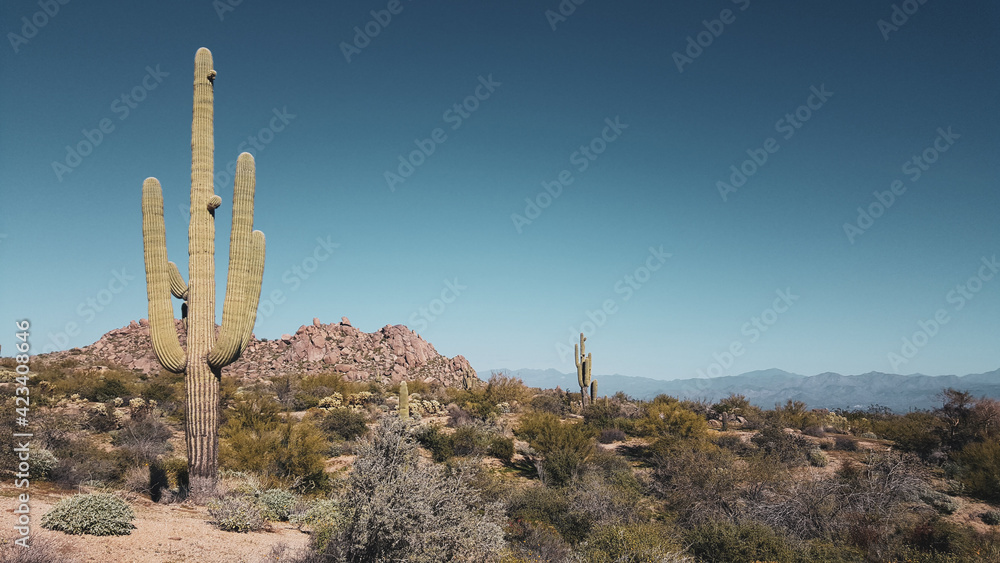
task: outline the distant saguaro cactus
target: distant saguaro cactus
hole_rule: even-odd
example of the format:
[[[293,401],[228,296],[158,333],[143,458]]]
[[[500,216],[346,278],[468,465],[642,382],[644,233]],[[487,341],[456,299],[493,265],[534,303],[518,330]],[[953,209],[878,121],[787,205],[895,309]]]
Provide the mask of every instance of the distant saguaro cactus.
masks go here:
[[[149,306],[150,335],[156,357],[165,368],[176,373],[185,373],[186,403],[186,424],[185,433],[191,493],[197,498],[210,494],[215,489],[218,461],[219,389],[221,369],[235,361],[245,349],[250,340],[259,301],[265,254],[265,236],[259,231],[253,231],[255,177],[254,158],[248,153],[239,154],[236,168],[228,276],[221,329],[217,337],[215,319],[215,286],[214,215],[221,202],[221,197],[213,193],[214,163],[213,101],[215,72],[211,52],[202,47],[196,52],[195,63],[192,132],[192,172],[189,235],[189,283],[185,283],[176,265],[167,260],[162,191],[158,179],[151,177],[143,182],[142,205],[144,254]],[[186,350],[181,347],[175,325],[170,294],[185,301],[187,335]]]
[[[591,355],[585,353],[585,344],[586,338],[581,332],[579,345],[575,345],[575,360],[577,369],[578,381],[581,391],[581,401],[583,406],[586,407],[588,403],[587,393],[589,388],[591,401],[596,398],[596,380],[592,386],[591,365]]]
[[[407,383],[404,381],[400,383],[399,394],[399,415],[401,419],[405,419],[409,418],[408,391]]]

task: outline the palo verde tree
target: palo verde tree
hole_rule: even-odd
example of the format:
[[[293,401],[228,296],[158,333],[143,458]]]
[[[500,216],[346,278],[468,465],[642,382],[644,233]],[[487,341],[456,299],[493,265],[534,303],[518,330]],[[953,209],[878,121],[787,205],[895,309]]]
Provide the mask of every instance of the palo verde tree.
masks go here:
[[[186,402],[186,446],[192,496],[201,498],[215,490],[218,462],[219,389],[222,368],[236,360],[249,343],[259,301],[265,254],[264,234],[253,230],[255,176],[254,161],[249,153],[239,154],[236,168],[228,276],[221,329],[217,336],[215,320],[215,211],[221,204],[221,197],[213,193],[214,148],[213,109],[215,71],[210,50],[202,48],[196,52],[195,63],[192,132],[192,172],[189,233],[189,282],[185,283],[176,265],[167,260],[162,191],[158,179],[151,177],[144,181],[142,194],[143,236],[151,341],[157,359],[168,371],[185,374]],[[170,294],[185,301],[181,311],[186,311],[186,349],[180,345]]]

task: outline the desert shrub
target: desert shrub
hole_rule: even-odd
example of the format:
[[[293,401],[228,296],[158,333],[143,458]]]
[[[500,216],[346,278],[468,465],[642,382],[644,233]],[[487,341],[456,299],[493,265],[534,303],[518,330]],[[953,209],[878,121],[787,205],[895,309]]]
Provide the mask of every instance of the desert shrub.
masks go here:
[[[65,542],[62,538],[41,536],[33,533],[25,538],[27,547],[17,544],[12,541],[0,541],[0,561],[7,563],[75,563],[79,560],[72,555],[73,547]]]
[[[86,534],[98,536],[121,535],[128,535],[134,527],[130,522],[136,517],[128,503],[113,494],[107,493],[97,493],[95,494],[82,494],[63,499],[42,517],[42,526],[47,529],[61,531],[70,534]]]
[[[97,384],[90,391],[85,394],[81,393],[81,396],[93,401],[100,402],[104,402],[112,400],[116,398],[125,398],[131,396],[132,392],[121,376],[100,376]]]
[[[938,516],[936,516],[915,526],[907,539],[909,544],[923,551],[943,554],[960,553],[968,550],[972,540],[970,530],[961,527]]]
[[[260,506],[253,497],[241,495],[231,495],[208,502],[208,510],[212,523],[221,530],[243,533],[262,530],[268,525]]]
[[[944,493],[930,489],[927,489],[920,494],[921,499],[940,513],[945,514],[954,514],[960,507],[960,500],[951,497]]]
[[[469,412],[453,403],[448,405],[447,409],[448,415],[448,421],[447,426],[452,427],[457,427],[474,423],[474,417]]]
[[[120,448],[131,463],[139,465],[152,463],[171,450],[168,440],[172,435],[172,431],[163,421],[158,418],[147,416],[139,419],[126,421],[121,429],[114,434],[112,444]]]
[[[617,423],[619,419],[624,417],[618,401],[606,400],[601,400],[589,404],[583,410],[583,414],[585,423],[598,430],[612,428],[618,428]]]
[[[757,446],[767,457],[787,465],[800,465],[806,461],[808,452],[811,448],[809,442],[800,436],[786,432],[781,428],[774,426],[766,426],[751,438],[751,442]]]
[[[803,434],[806,435],[819,438],[823,438],[827,435],[822,426],[815,425],[813,426],[808,426],[802,430]]]
[[[510,548],[507,553],[502,556],[501,563],[530,563],[542,561],[572,561],[572,548],[552,525],[539,522],[519,519],[515,519],[510,522],[505,530]]]
[[[528,522],[549,526],[557,532],[563,540],[574,545],[584,540],[591,531],[593,519],[583,512],[571,509],[569,490],[538,486],[524,488],[514,493],[508,502],[507,513],[510,520]]]
[[[869,440],[874,440],[878,439],[878,437],[875,433],[871,432],[865,432],[860,435],[861,438]]]
[[[30,453],[30,473],[33,478],[39,480],[46,480],[51,477],[59,462],[58,458],[50,451],[46,449],[36,450]]]
[[[809,462],[812,466],[819,467],[826,467],[829,462],[829,458],[823,450],[817,448],[809,450],[808,457]]]
[[[321,528],[329,529],[336,524],[337,510],[337,501],[334,499],[314,499],[305,503],[298,504],[289,516],[288,520],[300,528],[307,526],[314,529]],[[323,540],[324,545],[327,540]]]
[[[995,526],[1000,525],[1000,510],[992,510],[986,512],[981,515],[981,520],[988,525]]]
[[[524,404],[530,396],[530,392],[521,379],[502,372],[497,372],[492,374],[487,383],[486,388],[486,397],[494,404],[507,403],[512,405],[515,404]]]
[[[604,428],[598,435],[598,441],[603,444],[610,444],[616,442],[623,441],[627,438],[625,432],[616,428]]]
[[[297,498],[295,494],[287,490],[281,489],[268,489],[257,496],[256,501],[260,508],[262,516],[267,520],[276,521],[287,521],[292,510],[297,502]]]
[[[495,436],[490,440],[488,451],[489,455],[506,463],[510,463],[515,453],[513,439],[503,436]]]
[[[75,487],[81,483],[90,480],[109,481],[115,479],[123,468],[117,463],[116,455],[112,452],[108,452],[96,446],[84,437],[72,441],[68,445],[53,452],[59,460],[51,473],[51,480],[56,483],[69,488]]]
[[[548,413],[558,415],[562,414],[565,406],[561,398],[549,393],[543,393],[532,398],[530,404],[535,411]]]
[[[982,442],[975,442],[968,445],[954,456],[957,463],[962,466],[961,481],[970,495],[991,502],[1000,502],[1000,441],[992,439]]]
[[[395,417],[386,417],[358,447],[358,455],[337,506],[337,511],[342,515],[328,531],[325,544],[314,543],[314,549],[335,560],[352,561],[392,561],[396,560],[423,561],[483,560],[500,551],[503,543],[499,505],[484,502],[469,484],[470,474],[458,470],[447,476],[436,466],[424,466],[418,463],[416,447],[405,422]]]
[[[527,442],[542,458],[533,460],[540,477],[545,483],[560,486],[567,484],[577,478],[580,468],[594,452],[593,431],[581,424],[563,423],[554,414],[533,412],[522,415],[516,434]]]
[[[707,435],[708,427],[706,419],[690,410],[675,399],[661,394],[652,402],[644,405],[644,416],[633,424],[633,431],[638,435],[651,437],[674,436],[682,438],[699,438]]]
[[[776,405],[774,410],[769,413],[772,416],[774,425],[801,430],[811,426],[823,426],[825,415],[814,411],[807,410],[807,405],[801,401],[795,401],[790,399],[783,405]]]
[[[614,525],[603,527],[591,535],[582,550],[585,563],[674,563],[691,562],[693,559],[681,553],[681,548],[669,539],[661,527],[651,524],[634,524],[630,525]]]
[[[440,426],[434,424],[430,424],[420,428],[415,432],[414,436],[419,445],[429,450],[434,460],[440,462],[446,461],[454,455],[454,444],[451,436],[443,431]]]
[[[748,453],[756,446],[751,446],[744,442],[739,435],[722,433],[716,437],[715,442],[719,447],[733,452],[739,455],[743,455]]]
[[[466,425],[456,429],[452,436],[452,442],[454,454],[458,456],[471,456],[484,454],[488,449],[490,444],[491,436],[487,433],[472,425]]]
[[[345,440],[353,440],[364,434],[367,430],[367,417],[364,413],[351,409],[342,408],[340,409],[331,409],[325,412],[320,418],[317,425],[324,432],[333,434]]]
[[[929,412],[917,411],[908,413],[901,417],[889,417],[883,420],[874,422],[874,432],[894,442],[901,450],[918,454],[921,458],[926,459],[936,450],[942,446],[941,435],[944,429],[943,421]]]
[[[858,451],[859,448],[856,441],[847,436],[836,436],[834,440],[835,445],[835,449],[845,451],[851,452]]]
[[[731,563],[751,563],[764,561],[781,563],[797,561],[796,550],[790,540],[776,530],[760,523],[750,522],[735,524],[724,522],[714,522],[699,526],[687,533],[684,539],[689,546],[688,551],[704,561],[715,561]]]

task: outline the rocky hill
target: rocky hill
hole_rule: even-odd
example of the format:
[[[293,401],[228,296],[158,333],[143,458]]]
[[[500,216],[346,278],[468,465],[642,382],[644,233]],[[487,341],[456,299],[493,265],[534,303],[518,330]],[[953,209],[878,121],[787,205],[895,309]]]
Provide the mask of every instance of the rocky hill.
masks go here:
[[[316,318],[311,325],[303,325],[292,335],[286,334],[277,340],[258,339],[254,336],[240,359],[223,370],[223,374],[246,380],[296,373],[340,372],[348,380],[394,382],[409,380],[437,381],[447,386],[463,386],[476,379],[476,372],[462,355],[450,359],[438,353],[432,345],[403,325],[386,326],[374,333],[367,333],[353,327],[345,316],[339,323],[323,324]],[[84,366],[114,365],[150,374],[158,372],[161,368],[152,351],[147,319],[142,319],[125,327],[108,332],[92,345],[41,355],[40,359],[52,361],[74,359]],[[176,323],[182,344],[186,335],[184,323],[178,319]]]

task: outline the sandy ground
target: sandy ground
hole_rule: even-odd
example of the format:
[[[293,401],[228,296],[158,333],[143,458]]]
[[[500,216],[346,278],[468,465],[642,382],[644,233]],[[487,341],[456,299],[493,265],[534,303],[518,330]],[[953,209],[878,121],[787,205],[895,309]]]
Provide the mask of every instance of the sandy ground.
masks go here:
[[[135,562],[172,563],[188,562],[211,563],[258,563],[266,560],[273,546],[284,544],[294,549],[305,547],[310,537],[289,523],[274,523],[270,532],[241,533],[223,532],[208,523],[208,515],[205,508],[183,504],[155,504],[148,500],[132,497],[130,502],[136,514],[135,528],[130,535],[115,537],[75,536],[43,529],[40,525],[41,516],[63,497],[72,496],[74,492],[56,490],[48,486],[32,484],[31,497],[32,531],[42,540],[49,540],[59,546],[60,557],[52,561],[69,562],[101,562],[128,563]],[[15,489],[6,483],[0,490],[0,501],[3,507],[3,523],[0,527],[0,557],[13,538]]]

